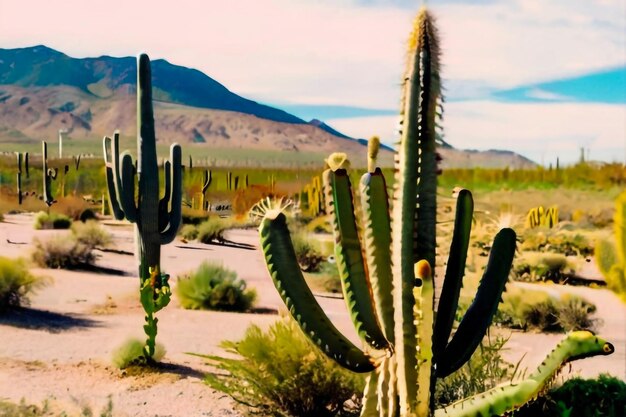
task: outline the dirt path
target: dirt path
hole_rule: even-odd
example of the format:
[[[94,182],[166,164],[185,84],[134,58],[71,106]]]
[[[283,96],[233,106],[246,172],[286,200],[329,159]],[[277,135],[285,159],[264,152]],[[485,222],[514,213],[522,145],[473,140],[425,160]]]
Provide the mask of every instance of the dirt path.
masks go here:
[[[202,360],[184,352],[221,353],[219,341],[240,339],[251,322],[265,327],[277,319],[275,312],[283,305],[267,274],[260,250],[239,247],[176,242],[163,248],[162,266],[172,277],[174,288],[176,276],[196,267],[204,260],[216,261],[233,270],[258,292],[258,307],[264,314],[242,314],[183,310],[174,299],[159,315],[159,340],[167,349],[164,372],[139,377],[126,375],[110,365],[111,352],[130,336],[142,337],[143,312],[137,300],[138,281],[134,278],[135,262],[133,256],[105,252],[97,262],[99,266],[119,270],[118,275],[56,270],[34,270],[38,274],[50,276],[53,282],[32,298],[31,310],[0,318],[0,397],[18,401],[23,397],[34,403],[51,397],[68,409],[88,404],[97,412],[111,399],[117,416],[178,416],[185,417],[239,415],[233,408],[234,404],[229,398],[203,384],[202,377],[209,369]],[[618,350],[614,356],[576,362],[572,368],[589,377],[603,371],[625,378],[626,315],[624,306],[608,291],[572,288],[596,304],[604,323],[599,332],[615,344]],[[27,256],[34,237],[44,237],[61,232],[32,230],[32,215],[9,215],[0,226],[0,254],[11,257]],[[512,359],[528,353],[523,363],[533,367],[561,336],[514,333],[509,344]],[[320,298],[320,303],[345,334],[356,339],[342,299]],[[106,226],[114,235],[117,250],[133,251],[132,228],[127,225]],[[258,236],[255,230],[237,230],[228,235],[230,241],[257,246]]]

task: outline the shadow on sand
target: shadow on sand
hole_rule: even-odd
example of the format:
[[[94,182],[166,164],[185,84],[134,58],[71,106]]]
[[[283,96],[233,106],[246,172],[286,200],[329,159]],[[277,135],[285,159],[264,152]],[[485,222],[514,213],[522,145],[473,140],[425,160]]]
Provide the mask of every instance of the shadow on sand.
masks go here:
[[[53,333],[58,333],[75,329],[84,329],[99,326],[100,322],[95,320],[79,317],[81,316],[70,314],[63,314],[47,311],[21,307],[16,309],[11,310],[0,315],[0,324],[11,326],[24,329],[39,330],[44,330]]]

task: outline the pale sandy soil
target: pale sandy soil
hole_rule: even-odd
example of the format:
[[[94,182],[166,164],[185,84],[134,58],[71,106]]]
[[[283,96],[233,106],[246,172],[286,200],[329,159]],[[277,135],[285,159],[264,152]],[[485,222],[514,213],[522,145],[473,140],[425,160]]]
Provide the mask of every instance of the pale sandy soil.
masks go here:
[[[133,336],[142,337],[143,312],[137,301],[138,281],[134,278],[135,262],[131,255],[102,253],[97,266],[120,270],[124,275],[40,269],[33,270],[38,274],[50,277],[52,283],[32,297],[31,310],[0,318],[0,398],[18,401],[25,397],[30,403],[52,399],[67,409],[89,404],[96,413],[112,398],[115,416],[237,416],[233,401],[202,383],[203,374],[211,370],[200,359],[185,352],[222,353],[218,344],[225,339],[235,340],[242,337],[247,326],[252,322],[265,327],[277,319],[276,311],[283,306],[268,276],[260,251],[256,249],[258,237],[254,230],[230,232],[229,240],[244,244],[255,245],[254,249],[177,242],[163,247],[162,268],[173,277],[194,268],[204,260],[215,260],[232,269],[258,292],[258,313],[242,314],[185,310],[179,307],[174,297],[172,303],[159,313],[159,340],[167,349],[165,371],[145,376],[128,376],[110,365],[111,352],[127,338]],[[579,292],[598,306],[598,316],[603,322],[598,332],[615,344],[617,352],[611,356],[573,362],[572,372],[591,377],[605,371],[626,380],[626,307],[609,291],[554,286],[552,290]],[[32,238],[64,232],[32,230],[32,215],[9,215],[0,226],[0,254],[9,257],[28,256]],[[562,336],[552,335],[512,333],[507,357],[514,361],[526,353],[522,366],[534,367]],[[345,334],[355,339],[342,299],[319,298],[322,306]],[[106,226],[115,236],[116,250],[133,251],[132,227],[123,224]],[[108,299],[114,302],[115,308],[104,308]]]

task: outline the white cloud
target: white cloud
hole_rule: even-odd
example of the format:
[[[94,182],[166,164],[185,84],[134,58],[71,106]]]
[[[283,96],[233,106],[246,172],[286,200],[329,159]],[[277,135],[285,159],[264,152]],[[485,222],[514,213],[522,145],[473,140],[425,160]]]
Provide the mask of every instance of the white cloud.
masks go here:
[[[466,101],[447,103],[444,123],[445,139],[455,147],[465,149],[503,149],[515,151],[540,163],[555,161],[558,156],[562,162],[575,162],[579,156],[581,147],[588,148],[592,159],[623,162],[626,156],[626,108],[622,106],[580,103],[497,103],[486,101]],[[394,133],[397,117],[393,116],[381,116],[379,117],[329,120],[328,124],[348,135],[367,138],[377,133],[386,143],[391,144],[396,140]]]

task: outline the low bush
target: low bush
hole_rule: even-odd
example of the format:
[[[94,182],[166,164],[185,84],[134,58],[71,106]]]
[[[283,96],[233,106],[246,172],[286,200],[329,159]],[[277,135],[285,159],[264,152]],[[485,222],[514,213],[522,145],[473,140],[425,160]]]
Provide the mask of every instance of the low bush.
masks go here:
[[[577,256],[588,257],[594,254],[594,249],[592,243],[588,237],[583,234],[561,230],[544,232],[531,229],[524,233],[520,247],[524,251],[528,251],[549,252],[561,254],[567,256]]]
[[[513,269],[513,275],[515,279],[519,281],[534,282],[540,281],[541,282],[550,281],[558,283],[566,280],[575,274],[576,270],[576,265],[569,261],[565,255],[553,253],[525,252],[521,258],[516,260]]]
[[[216,241],[222,244],[225,240],[224,235],[225,231],[232,227],[232,224],[230,220],[221,218],[216,216],[213,216],[199,225],[198,228],[198,234],[197,239],[202,243],[208,244]]]
[[[187,240],[193,240],[197,239],[198,235],[198,228],[195,226],[191,224],[185,224],[179,231],[180,236],[184,239]]]
[[[503,294],[503,300],[494,318],[494,324],[526,331],[535,330],[543,332],[565,332],[584,329],[593,330],[597,321],[591,317],[596,310],[596,306],[579,297],[570,295],[554,296],[542,291],[513,288]]]
[[[210,216],[208,212],[201,210],[191,209],[185,206],[182,210],[182,223],[185,224],[198,225],[207,220]]]
[[[45,240],[41,240],[36,238],[33,240],[34,248],[32,256],[33,261],[40,266],[51,268],[74,269],[84,267],[93,263],[96,258],[92,251],[92,247],[78,241],[74,235],[57,235]]]
[[[0,257],[0,313],[20,306],[28,303],[28,296],[34,290],[43,285],[44,283],[41,279],[31,274],[25,260],[21,259],[13,259],[4,257]]]
[[[205,356],[221,373],[207,375],[206,382],[213,388],[224,392],[239,402],[250,406],[252,413],[268,416],[317,417],[332,417],[340,415],[358,415],[364,380],[363,376],[344,369],[327,358],[309,342],[297,325],[291,319],[283,318],[275,323],[266,331],[261,330],[257,325],[250,325],[241,341],[224,341],[221,345],[230,355],[235,355],[237,359],[214,356]]]
[[[39,212],[35,217],[35,221],[34,228],[38,230],[45,229],[67,229],[72,225],[72,221],[69,217],[62,214],[54,213]]]
[[[296,233],[292,236],[292,240],[298,263],[304,272],[318,272],[324,259],[320,252],[312,245],[307,237],[305,233],[299,232],[301,233]]]
[[[206,309],[232,311],[245,311],[251,308],[256,298],[256,292],[252,289],[247,289],[244,281],[237,279],[237,274],[233,271],[222,267],[221,265],[203,262],[194,273],[179,278],[176,287],[177,296],[182,307],[188,309]]]
[[[143,351],[145,345],[145,341],[133,338],[126,341],[119,347],[112,352],[112,364],[119,369],[125,369],[131,366],[138,366],[145,365],[145,357]],[[164,346],[157,342],[155,349],[155,354],[151,357],[158,363],[165,355],[165,350]]]
[[[620,379],[604,374],[595,379],[574,378],[567,381],[561,386],[552,389],[532,403],[525,406],[513,414],[516,417],[622,417],[626,415],[626,383]]]
[[[314,290],[332,293],[342,293],[342,287],[336,263],[322,262],[319,268],[319,273],[305,273],[305,278],[310,287]]]
[[[95,220],[91,220],[84,222],[76,222],[71,225],[71,230],[77,241],[91,248],[104,248],[110,245],[112,240],[111,234],[106,230]]]

